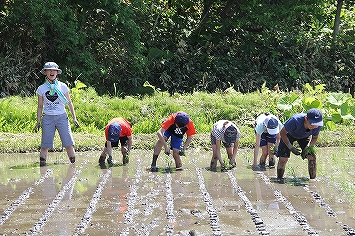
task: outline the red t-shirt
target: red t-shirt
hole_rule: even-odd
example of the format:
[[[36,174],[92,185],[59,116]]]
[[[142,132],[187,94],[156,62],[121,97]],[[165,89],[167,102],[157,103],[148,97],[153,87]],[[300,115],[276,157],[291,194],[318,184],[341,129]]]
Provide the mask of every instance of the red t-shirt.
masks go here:
[[[168,117],[161,125],[162,128],[171,132],[171,131],[176,129],[175,122],[175,118],[177,114],[178,113],[172,113],[172,114],[168,116]],[[191,119],[189,119],[189,123],[186,126],[186,127],[181,128],[182,133],[183,132],[182,136],[185,132],[187,136],[191,136],[197,133],[196,132],[196,131],[193,123]]]
[[[112,118],[114,119],[110,120],[106,126],[105,131],[106,140],[108,140],[108,130],[111,123],[116,122],[120,124],[121,128],[120,137],[130,136],[132,135],[132,131],[131,127],[130,122],[125,119],[121,117],[116,117],[118,118]]]

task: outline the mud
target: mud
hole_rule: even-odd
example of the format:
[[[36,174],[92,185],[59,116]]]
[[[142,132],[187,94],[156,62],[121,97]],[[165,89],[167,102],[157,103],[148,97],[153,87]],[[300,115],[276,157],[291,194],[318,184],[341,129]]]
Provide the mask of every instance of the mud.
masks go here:
[[[347,148],[319,149],[317,159],[317,178],[309,181],[307,162],[295,156],[289,160],[285,174],[286,180],[285,185],[275,182],[276,170],[267,168],[263,171],[252,171],[250,165],[252,158],[252,150],[243,149],[238,152],[237,167],[227,172],[212,172],[208,170],[211,155],[209,151],[195,149],[187,151],[187,157],[182,157],[184,171],[176,171],[173,167],[171,173],[164,172],[165,159],[162,155],[157,161],[161,168],[159,172],[153,173],[148,171],[151,160],[151,151],[133,149],[129,165],[123,166],[118,150],[114,151],[115,165],[111,168],[97,165],[100,152],[88,152],[78,153],[76,164],[69,164],[65,153],[50,153],[47,167],[39,167],[37,154],[0,154],[0,213],[0,235],[289,235],[355,235],[355,209],[352,198],[355,178],[353,157],[354,149]]]

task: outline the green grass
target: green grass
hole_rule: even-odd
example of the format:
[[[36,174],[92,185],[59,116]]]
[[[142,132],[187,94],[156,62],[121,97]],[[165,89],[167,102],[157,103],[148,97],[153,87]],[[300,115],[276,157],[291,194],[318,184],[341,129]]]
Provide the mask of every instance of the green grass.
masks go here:
[[[80,151],[101,149],[104,141],[104,128],[108,121],[114,117],[123,116],[131,122],[134,136],[134,148],[152,148],[156,140],[156,133],[161,123],[170,113],[182,110],[188,113],[194,122],[197,133],[191,146],[210,148],[209,133],[213,124],[220,119],[227,119],[233,121],[239,128],[241,132],[240,147],[253,147],[255,140],[252,124],[256,116],[264,112],[270,112],[279,116],[281,120],[287,119],[287,112],[277,109],[277,101],[284,93],[271,91],[255,92],[247,94],[243,94],[233,90],[228,93],[213,93],[197,92],[190,94],[176,94],[172,96],[164,92],[157,92],[151,96],[142,96],[121,98],[104,96],[98,96],[91,87],[71,95],[80,127],[76,128],[73,124],[71,116],[69,116],[76,145],[76,150]],[[36,133],[32,131],[36,123],[37,97],[21,97],[16,96],[0,99],[0,152],[31,152],[39,150],[41,132]],[[336,130],[322,130],[317,146],[355,146],[355,136],[350,128],[353,123],[337,124]],[[61,150],[60,140],[56,136],[54,151]],[[320,99],[324,99],[324,94],[320,94]],[[303,111],[301,105],[298,112]]]

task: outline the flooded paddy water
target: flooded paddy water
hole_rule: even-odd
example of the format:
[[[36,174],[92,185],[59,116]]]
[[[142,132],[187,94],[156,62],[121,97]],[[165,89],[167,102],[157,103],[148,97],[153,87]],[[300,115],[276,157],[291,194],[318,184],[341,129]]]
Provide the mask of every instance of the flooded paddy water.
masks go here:
[[[0,154],[0,213],[0,235],[289,235],[355,235],[355,209],[352,198],[355,192],[355,168],[353,148],[319,148],[317,160],[317,179],[308,180],[307,162],[296,156],[291,156],[285,174],[286,180],[285,184],[275,183],[276,169],[267,169],[263,171],[252,171],[250,165],[252,158],[252,149],[240,149],[237,156],[237,167],[227,172],[212,172],[208,170],[211,156],[211,152],[205,150],[191,149],[187,151],[187,156],[182,158],[184,170],[167,173],[163,171],[153,173],[148,171],[151,161],[152,151],[142,150],[132,150],[129,165],[121,165],[121,156],[118,150],[114,150],[115,165],[111,168],[98,165],[99,151],[77,153],[77,162],[70,165],[65,153],[49,153],[46,167],[38,167],[38,153],[24,154]],[[165,159],[162,154],[158,160],[159,167],[165,167]]]

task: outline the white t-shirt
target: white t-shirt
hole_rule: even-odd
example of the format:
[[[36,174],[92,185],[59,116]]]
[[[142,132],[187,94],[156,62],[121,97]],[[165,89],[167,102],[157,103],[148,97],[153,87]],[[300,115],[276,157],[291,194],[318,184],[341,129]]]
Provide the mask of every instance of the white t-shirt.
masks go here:
[[[212,130],[212,134],[216,139],[217,140],[222,140],[220,141],[225,142],[224,137],[224,133],[227,128],[232,125],[233,126],[236,128],[237,132],[237,141],[240,137],[240,132],[238,128],[233,122],[226,120],[219,120],[213,125]],[[226,122],[228,122],[228,123],[224,128],[223,125]]]
[[[47,115],[59,115],[65,113],[66,113],[65,106],[65,104],[59,98],[58,94],[56,92],[54,95],[50,95],[49,92],[50,90],[48,86],[44,83],[38,87],[36,93],[44,98],[44,114]],[[58,88],[63,92],[61,93],[66,94],[69,90],[69,89],[65,83],[58,81]]]
[[[275,116],[271,114],[268,115],[262,114],[256,118],[256,122],[255,129],[256,133],[261,134],[265,132],[267,133],[267,128],[264,122],[267,118],[268,121],[270,118],[275,118],[278,122],[278,126],[279,130],[281,130],[283,126],[283,125],[279,119]]]

